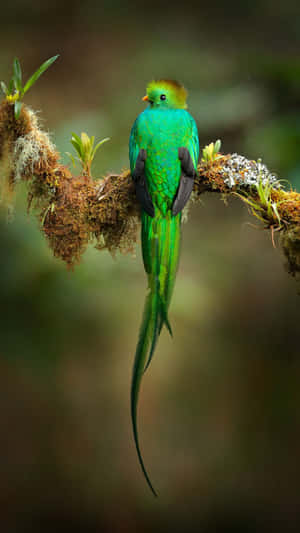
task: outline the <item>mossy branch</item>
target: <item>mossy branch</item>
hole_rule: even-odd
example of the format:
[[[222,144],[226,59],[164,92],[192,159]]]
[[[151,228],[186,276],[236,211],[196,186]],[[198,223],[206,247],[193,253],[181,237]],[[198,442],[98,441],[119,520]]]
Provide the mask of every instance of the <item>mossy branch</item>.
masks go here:
[[[113,254],[118,250],[125,253],[133,250],[136,242],[140,216],[140,208],[137,203],[130,171],[126,170],[119,174],[108,175],[102,179],[93,180],[88,172],[78,176],[72,176],[69,168],[59,163],[60,155],[46,133],[40,129],[35,113],[23,104],[19,118],[15,118],[13,103],[6,100],[0,104],[0,176],[2,183],[2,197],[6,197],[11,201],[15,187],[21,181],[26,181],[28,186],[28,209],[34,208],[38,215],[42,231],[45,235],[55,256],[61,258],[71,267],[79,261],[89,242],[96,239],[96,247],[100,250],[107,249]],[[217,152],[220,146],[217,142],[206,147],[199,165],[191,201],[196,203],[204,192],[215,192],[225,196],[234,195],[246,203],[251,211],[273,234],[277,230],[280,234],[280,243],[285,254],[289,272],[294,275],[300,274],[300,194],[294,191],[285,191],[279,182],[260,161],[250,161],[236,154],[223,155]]]

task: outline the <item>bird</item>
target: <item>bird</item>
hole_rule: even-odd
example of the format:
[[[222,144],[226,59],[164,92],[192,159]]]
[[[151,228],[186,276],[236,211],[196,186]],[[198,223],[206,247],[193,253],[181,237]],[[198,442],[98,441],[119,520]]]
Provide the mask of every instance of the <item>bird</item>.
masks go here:
[[[141,237],[143,262],[148,281],[148,288],[134,361],[131,386],[131,417],[134,441],[140,465],[145,478],[153,494],[157,495],[144,463],[139,442],[137,422],[137,412],[138,400],[142,378],[152,359],[161,330],[165,326],[172,337],[172,330],[168,315],[168,311],[175,282],[180,252],[182,210],[190,198],[197,173],[197,165],[199,154],[199,142],[197,126],[195,120],[187,110],[187,92],[183,85],[177,81],[168,79],[152,80],[148,85],[146,95],[141,99],[148,105],[137,117],[132,127],[129,142],[129,154],[131,174],[134,183],[137,200],[141,208]]]

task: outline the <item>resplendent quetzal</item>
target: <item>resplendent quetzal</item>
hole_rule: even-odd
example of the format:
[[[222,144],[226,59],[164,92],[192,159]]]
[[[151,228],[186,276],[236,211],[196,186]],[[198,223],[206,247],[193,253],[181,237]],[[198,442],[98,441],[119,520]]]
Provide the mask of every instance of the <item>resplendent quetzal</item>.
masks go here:
[[[168,315],[168,310],[174,286],[179,256],[181,225],[181,212],[192,192],[199,154],[199,143],[196,123],[187,110],[186,99],[187,93],[184,87],[174,80],[160,80],[150,82],[147,88],[147,95],[142,99],[150,105],[136,118],[131,131],[129,149],[131,172],[135,185],[137,198],[141,206],[142,227],[141,231],[143,262],[148,277],[149,291],[146,299],[143,318],[140,330],[133,370],[131,394],[131,410],[134,438],[140,464],[144,475],[152,491],[156,495],[144,465],[140,449],[137,428],[137,404],[142,375],[151,361],[159,335],[164,324],[172,335]]]

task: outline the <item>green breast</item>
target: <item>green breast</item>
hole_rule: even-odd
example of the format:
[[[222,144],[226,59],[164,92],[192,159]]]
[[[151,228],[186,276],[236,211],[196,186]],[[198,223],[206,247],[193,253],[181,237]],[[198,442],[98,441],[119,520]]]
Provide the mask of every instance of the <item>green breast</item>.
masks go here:
[[[139,147],[144,148],[147,152],[147,157],[145,166],[145,170],[148,188],[155,206],[165,215],[167,210],[171,208],[179,183],[181,172],[180,162],[178,158],[178,148],[181,146],[186,146],[191,137],[191,129],[190,116],[185,110],[179,109],[155,109],[147,108],[139,117],[137,128],[137,138]]]

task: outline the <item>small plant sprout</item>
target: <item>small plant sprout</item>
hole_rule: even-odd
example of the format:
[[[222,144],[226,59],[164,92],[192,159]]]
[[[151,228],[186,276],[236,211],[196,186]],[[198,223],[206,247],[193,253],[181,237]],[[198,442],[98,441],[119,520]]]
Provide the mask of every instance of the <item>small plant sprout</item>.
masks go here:
[[[14,115],[17,120],[20,116],[22,106],[22,102],[21,101],[26,92],[31,88],[38,79],[54,62],[60,55],[56,55],[49,59],[44,62],[34,73],[27,81],[23,87],[22,84],[22,72],[19,60],[15,57],[13,64],[13,75],[8,85],[8,87],[2,80],[0,84],[2,91],[5,95],[8,102],[14,103]]]
[[[78,157],[74,157],[71,153],[67,152],[67,156],[68,154],[75,167],[75,159],[80,162],[84,174],[91,177],[91,166],[96,153],[101,145],[110,140],[110,138],[105,138],[100,141],[94,147],[95,140],[94,136],[90,137],[83,131],[80,138],[77,134],[73,133],[72,134],[71,142],[77,153]]]
[[[261,178],[254,186],[257,193],[257,198],[255,198],[251,195],[251,191],[247,192],[245,196],[239,193],[234,193],[242,199],[249,206],[252,213],[255,216],[268,227],[274,228],[275,227],[279,230],[282,226],[282,221],[279,212],[278,207],[283,201],[274,202],[272,198],[272,191],[275,189],[280,187],[280,182],[278,181],[272,183],[268,179],[264,181]]]
[[[221,146],[221,140],[219,139],[214,143],[212,142],[208,145],[204,147],[202,155],[202,159],[205,163],[212,162],[221,157],[219,153]]]

